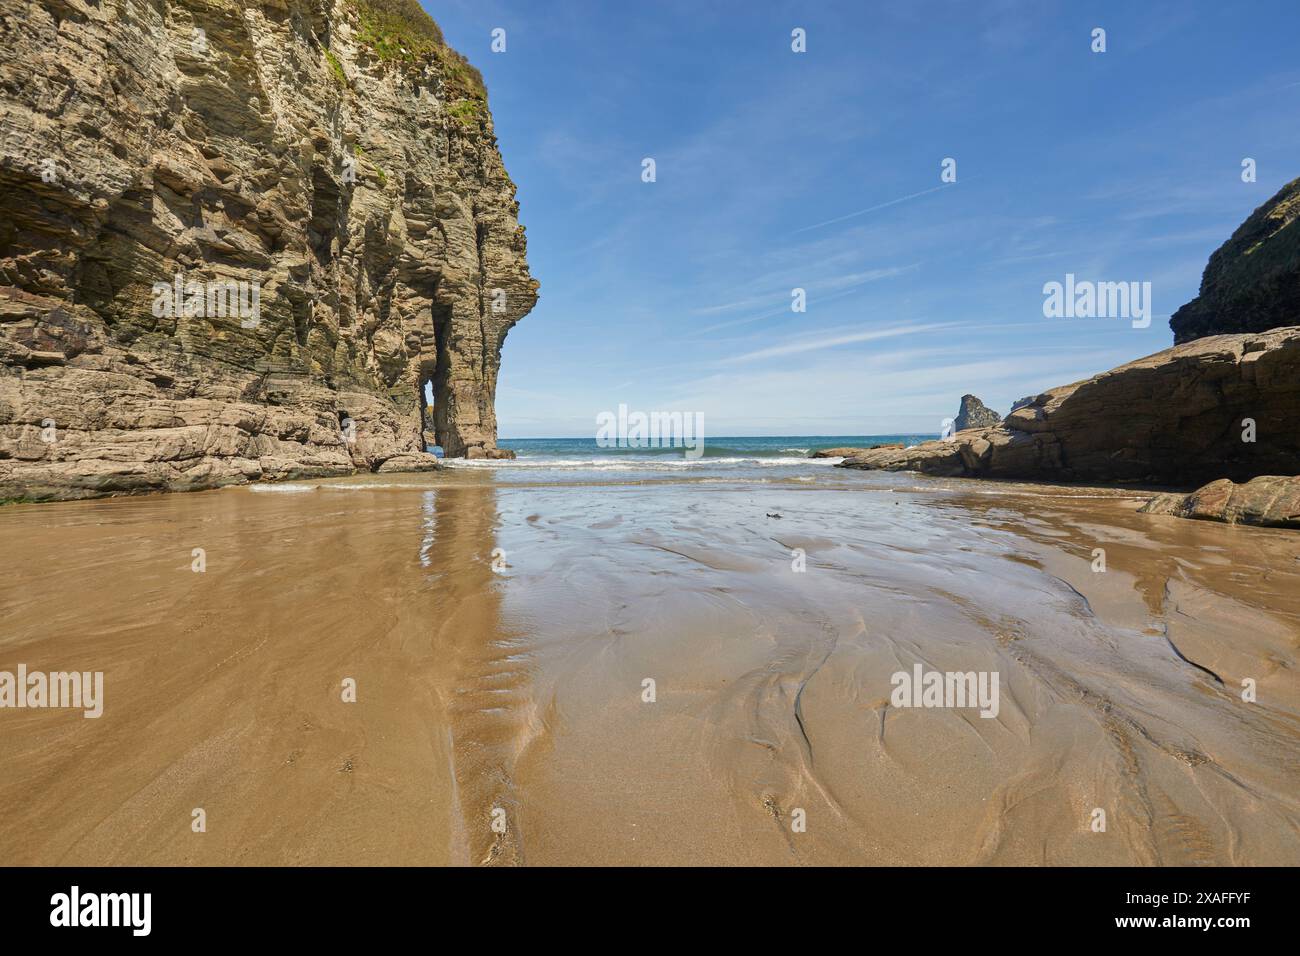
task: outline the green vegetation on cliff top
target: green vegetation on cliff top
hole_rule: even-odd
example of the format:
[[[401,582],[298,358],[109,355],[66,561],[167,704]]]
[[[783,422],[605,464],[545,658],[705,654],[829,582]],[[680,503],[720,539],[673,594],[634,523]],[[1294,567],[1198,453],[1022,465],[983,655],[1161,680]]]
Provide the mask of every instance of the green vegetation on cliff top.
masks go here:
[[[437,59],[449,90],[463,97],[475,99],[486,99],[486,92],[481,74],[463,56],[446,46],[441,30],[416,0],[351,0],[360,20],[360,40],[374,50],[381,60],[412,62],[432,56]]]

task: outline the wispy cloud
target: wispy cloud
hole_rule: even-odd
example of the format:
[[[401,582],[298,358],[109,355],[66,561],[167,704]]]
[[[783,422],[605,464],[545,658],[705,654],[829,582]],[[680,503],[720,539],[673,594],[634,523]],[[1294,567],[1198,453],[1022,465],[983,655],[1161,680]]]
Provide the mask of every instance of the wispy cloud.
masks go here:
[[[899,275],[918,268],[921,263],[913,263],[909,265],[870,269],[814,281],[807,284],[809,288],[834,289],[854,289],[871,282]],[[695,310],[695,314],[708,315],[771,304],[774,299],[789,297],[790,290],[783,289],[770,292],[765,295],[702,308]]]
[[[944,184],[904,196],[838,217],[795,230],[794,234],[802,233],[864,215],[954,186],[957,183],[942,183]]]
[[[919,334],[953,327],[958,323],[925,323],[881,328],[811,339],[796,339],[774,346],[723,359],[720,364],[733,364],[793,354],[823,350],[851,344],[899,337],[911,334]]]
[[[867,284],[883,279],[905,274],[919,268],[919,262],[911,265],[871,270],[837,278],[809,283],[806,289],[809,303],[820,305],[850,296]],[[791,305],[788,299],[789,293],[783,290],[751,301],[755,303],[769,303],[775,300],[783,302],[779,307],[759,314],[717,323],[699,329],[692,337],[710,334],[722,329],[750,324],[780,315],[791,315]],[[714,312],[728,310],[732,307],[717,307],[700,312]],[[828,294],[824,291],[838,289]]]

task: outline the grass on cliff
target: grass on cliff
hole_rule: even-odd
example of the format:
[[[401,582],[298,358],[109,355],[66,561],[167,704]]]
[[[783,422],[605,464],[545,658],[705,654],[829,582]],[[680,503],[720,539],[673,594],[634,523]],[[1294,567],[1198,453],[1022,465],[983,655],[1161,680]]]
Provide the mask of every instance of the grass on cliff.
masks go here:
[[[480,73],[463,56],[446,46],[441,30],[416,0],[351,0],[360,21],[359,40],[373,49],[381,60],[411,62],[431,57],[437,60],[450,91],[465,98],[486,100],[486,90]]]
[[[324,53],[332,74],[337,82],[343,87],[348,87],[348,83],[346,75],[339,60],[331,50],[325,48]]]
[[[481,102],[473,99],[464,99],[452,103],[447,109],[448,114],[464,126],[472,126],[477,120],[481,114]]]

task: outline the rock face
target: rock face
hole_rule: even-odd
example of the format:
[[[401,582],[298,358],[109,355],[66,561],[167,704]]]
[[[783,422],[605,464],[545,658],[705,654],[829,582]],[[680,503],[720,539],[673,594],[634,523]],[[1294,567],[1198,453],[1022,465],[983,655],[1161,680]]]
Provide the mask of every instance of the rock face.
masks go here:
[[[957,433],[950,438],[901,449],[878,449],[845,460],[839,467],[919,471],[933,475],[1049,480],[1147,483],[1193,486],[1224,477],[1244,481],[1257,476],[1300,473],[1300,327],[1255,334],[1213,336],[1168,349],[1081,382],[1050,390],[1012,413],[999,425]]]
[[[494,398],[503,340],[537,300],[513,186],[501,163],[481,81],[413,0],[175,0],[167,5],[123,0],[0,1],[0,431],[0,497],[66,497],[160,489],[190,489],[260,479],[430,467],[426,437],[452,456],[496,456]],[[433,386],[432,415],[424,413],[425,384]]]
[[[958,414],[954,421],[954,428],[958,431],[971,428],[982,428],[997,424],[1001,419],[997,413],[987,407],[980,399],[972,394],[962,396]]]
[[[1300,178],[1288,184],[1268,202],[1256,210],[1211,257],[1204,272],[1199,296],[1174,313],[1169,322],[1178,344],[1204,336],[1230,333],[1257,332],[1279,327],[1300,325],[1300,217]]]
[[[1156,496],[1139,510],[1143,513],[1171,515],[1188,518],[1300,529],[1300,477],[1262,476],[1240,485],[1226,479],[1215,481],[1188,495],[1167,494]]]

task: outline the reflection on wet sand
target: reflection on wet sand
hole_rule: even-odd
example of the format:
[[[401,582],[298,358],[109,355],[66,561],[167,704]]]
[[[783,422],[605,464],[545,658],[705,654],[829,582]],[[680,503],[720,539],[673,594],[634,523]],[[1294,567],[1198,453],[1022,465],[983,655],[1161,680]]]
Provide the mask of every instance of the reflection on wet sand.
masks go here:
[[[324,481],[261,489],[0,510],[1,666],[105,671],[107,703],[100,721],[54,710],[0,710],[0,857],[19,863],[661,864],[1300,863],[1300,680],[1300,545],[1293,534],[1138,515],[1125,495],[852,475],[809,482],[516,483],[446,474],[393,481]],[[891,674],[924,670],[998,673],[1001,705],[991,720],[972,709],[891,707]],[[341,681],[356,679],[358,702],[341,700]],[[204,548],[208,570],[191,572],[192,549]],[[192,832],[193,809],[206,810],[207,833]],[[1248,679],[1259,697],[1241,700]]]
[[[494,488],[485,486],[443,488],[423,493],[428,532],[421,545],[421,565],[431,569],[429,583],[437,598],[431,619],[433,631],[432,651],[438,663],[431,678],[439,703],[437,723],[444,727],[451,764],[451,816],[455,842],[452,863],[524,863],[523,848],[518,833],[519,808],[512,777],[515,758],[530,731],[529,648],[526,638],[505,628],[501,621],[501,573],[508,569],[507,557],[496,545],[497,514]]]
[[[511,810],[507,752],[514,735],[501,702],[525,683],[526,669],[509,664],[512,643],[499,627],[499,583],[490,568],[495,511],[491,486],[399,496],[361,493],[361,503],[340,495],[222,492],[6,510],[0,602],[7,610],[0,669],[77,666],[106,672],[106,716],[95,722],[57,711],[1,711],[0,856],[15,863],[466,863],[516,855],[511,840],[488,830],[490,803]],[[343,679],[356,680],[357,703],[343,702]],[[191,571],[194,548],[205,551],[206,571]],[[192,831],[192,810],[206,814],[206,833]]]

